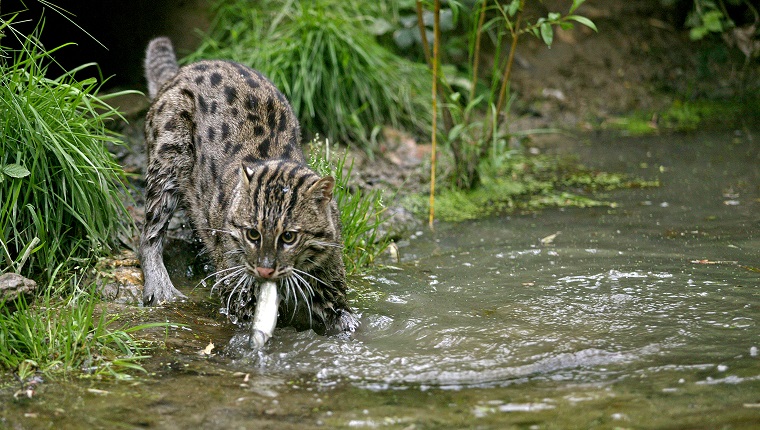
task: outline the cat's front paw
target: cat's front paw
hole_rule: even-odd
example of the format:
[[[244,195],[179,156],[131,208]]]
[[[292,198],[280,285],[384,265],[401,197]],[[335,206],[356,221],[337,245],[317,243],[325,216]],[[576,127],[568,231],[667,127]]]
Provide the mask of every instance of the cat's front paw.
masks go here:
[[[143,291],[143,304],[146,306],[155,306],[178,299],[186,298],[187,297],[173,286],[167,274],[164,276],[148,276],[146,272],[146,279]]]

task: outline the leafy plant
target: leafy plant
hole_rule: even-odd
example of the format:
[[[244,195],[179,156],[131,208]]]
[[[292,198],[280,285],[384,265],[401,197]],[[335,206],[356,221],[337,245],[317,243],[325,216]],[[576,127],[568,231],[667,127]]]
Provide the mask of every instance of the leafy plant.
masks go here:
[[[564,29],[571,29],[576,22],[597,31],[594,23],[587,18],[575,13],[585,0],[573,0],[567,14],[552,12],[531,22],[524,14],[526,0],[514,0],[504,3],[493,0],[482,0],[471,26],[471,65],[469,95],[448,86],[440,67],[439,47],[440,43],[440,18],[441,0],[433,0],[434,13],[433,54],[427,51],[427,35],[424,25],[422,1],[417,0],[418,19],[421,38],[426,49],[426,57],[433,72],[433,110],[435,115],[437,100],[439,96],[444,102],[441,107],[443,119],[443,136],[452,152],[454,160],[454,185],[462,189],[472,189],[481,182],[479,168],[481,162],[503,137],[500,125],[502,113],[509,103],[509,89],[512,68],[519,38],[525,33],[540,38],[548,46],[552,45],[554,38],[554,28],[558,26]],[[495,49],[498,53],[506,42],[510,40],[507,59],[495,62],[491,75],[488,94],[477,96],[482,39],[488,34],[495,43]],[[435,157],[431,162],[430,224],[434,217],[435,173]],[[471,113],[484,106],[488,114],[483,118],[478,118]],[[437,122],[433,120],[433,158],[435,155]]]
[[[334,141],[355,141],[367,148],[378,128],[386,124],[411,130],[423,130],[430,121],[429,92],[427,88],[428,70],[423,66],[400,58],[380,45],[368,29],[369,23],[351,2],[332,0],[306,0],[281,2],[270,0],[256,2],[255,6],[244,0],[226,0],[218,3],[212,28],[199,49],[184,60],[191,61],[201,58],[226,58],[243,63],[262,71],[287,96],[306,131],[323,135]]]
[[[689,29],[689,35],[692,40],[700,40],[712,35],[720,35],[729,46],[737,46],[745,56],[747,64],[751,59],[760,55],[760,11],[758,11],[757,3],[746,0],[689,0],[687,4],[691,3],[691,9],[686,18],[685,24]],[[669,6],[674,4],[677,0],[660,0],[664,5]]]
[[[376,259],[388,246],[390,242],[390,237],[382,233],[380,227],[384,220],[383,213],[385,208],[382,202],[382,193],[378,190],[366,193],[359,189],[351,189],[350,182],[353,165],[346,166],[347,152],[341,157],[335,157],[331,149],[328,141],[322,142],[314,138],[310,146],[310,166],[321,175],[331,174],[336,180],[334,195],[341,213],[342,232],[344,245],[343,250],[343,258],[348,274],[355,273],[361,269],[373,264]]]
[[[109,249],[117,233],[129,232],[131,220],[121,201],[123,170],[104,147],[106,143],[120,143],[118,137],[106,128],[107,121],[121,115],[106,103],[106,98],[96,96],[101,85],[93,78],[77,81],[75,74],[89,65],[84,65],[53,79],[46,77],[52,54],[66,45],[45,52],[34,35],[28,37],[24,37],[22,49],[14,51],[0,47],[0,189],[0,253],[5,264],[1,271],[11,271],[49,279],[53,270],[63,263],[72,266]],[[8,22],[0,19],[0,27],[13,31]]]

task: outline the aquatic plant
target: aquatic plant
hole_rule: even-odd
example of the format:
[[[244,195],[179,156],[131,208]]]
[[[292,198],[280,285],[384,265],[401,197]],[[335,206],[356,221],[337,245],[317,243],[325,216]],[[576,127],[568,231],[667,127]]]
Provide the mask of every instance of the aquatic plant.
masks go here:
[[[718,127],[742,127],[748,118],[753,118],[754,113],[760,111],[760,98],[754,97],[748,97],[744,100],[729,99],[721,100],[707,99],[683,101],[677,99],[663,109],[654,111],[650,110],[638,111],[625,116],[613,118],[602,123],[601,127],[607,129],[618,130],[623,134],[633,136],[642,136],[663,133],[678,133],[691,132]]]
[[[309,165],[321,175],[331,174],[336,180],[334,195],[341,213],[342,232],[344,245],[343,250],[343,258],[347,273],[352,274],[372,264],[382,252],[386,250],[390,242],[390,237],[386,234],[382,233],[381,226],[385,219],[383,215],[385,208],[383,204],[383,196],[380,190],[365,192],[350,185],[353,164],[346,166],[348,152],[337,158],[328,141],[323,142],[316,138],[310,144]]]
[[[120,144],[119,137],[106,128],[107,121],[120,116],[119,112],[107,104],[106,98],[97,96],[101,83],[93,78],[78,80],[75,75],[91,63],[69,71],[56,78],[47,78],[48,67],[54,60],[51,55],[67,45],[46,51],[37,40],[42,25],[29,37],[17,34],[8,21],[0,19],[0,28],[22,40],[23,46],[18,51],[0,47],[0,187],[0,257],[4,263],[0,272],[11,271],[48,280],[60,265],[71,267],[84,264],[89,259],[110,249],[118,233],[128,234],[132,221],[121,200],[124,172],[106,149],[106,144]]]
[[[309,0],[281,2],[270,0],[255,2],[240,0],[224,0],[217,3],[215,19],[200,48],[183,60],[188,62],[203,58],[226,58],[243,63],[259,70],[271,79],[290,101],[304,130],[314,135],[318,133],[336,142],[353,141],[369,150],[374,133],[385,124],[414,131],[424,131],[431,118],[428,87],[429,73],[425,66],[399,57],[378,43],[368,28],[371,22],[350,2],[334,0]]]

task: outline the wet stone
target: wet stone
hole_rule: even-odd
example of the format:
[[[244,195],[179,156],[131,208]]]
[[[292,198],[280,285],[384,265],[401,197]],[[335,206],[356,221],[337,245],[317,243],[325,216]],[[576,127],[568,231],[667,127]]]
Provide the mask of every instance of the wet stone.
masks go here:
[[[96,269],[96,283],[98,292],[104,300],[120,304],[139,305],[142,301],[143,277],[136,255],[131,251],[125,251],[113,258],[101,260]]]
[[[15,308],[14,301],[22,295],[26,298],[30,300],[37,287],[36,282],[17,274],[11,273],[7,273],[0,275],[0,306],[6,306],[11,308]]]

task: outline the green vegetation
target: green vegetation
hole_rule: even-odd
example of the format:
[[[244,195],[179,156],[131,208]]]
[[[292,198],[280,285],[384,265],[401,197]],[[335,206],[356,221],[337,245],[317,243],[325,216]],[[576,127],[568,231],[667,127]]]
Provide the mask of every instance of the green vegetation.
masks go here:
[[[472,189],[480,183],[480,163],[497,147],[496,142],[501,139],[507,139],[508,128],[502,120],[503,111],[509,107],[511,74],[519,38],[526,33],[542,39],[549,48],[553,44],[555,26],[570,30],[576,22],[596,30],[592,21],[574,13],[585,0],[574,0],[565,15],[554,12],[531,21],[524,13],[526,0],[514,0],[505,5],[498,1],[482,0],[474,14],[474,18],[467,29],[470,39],[470,64],[468,93],[450,88],[443,77],[440,93],[444,101],[442,106],[444,121],[443,137],[453,154],[455,164],[454,183],[457,188]],[[485,92],[478,95],[481,49],[484,38],[493,39],[497,52],[508,46],[508,55],[505,59],[497,58],[490,72]],[[429,61],[434,67],[434,75],[440,74],[435,71],[440,60],[435,51]],[[441,43],[439,27],[434,30],[434,49]],[[435,0],[436,23],[440,12],[440,0]],[[478,109],[487,113],[483,115],[472,114]]]
[[[760,11],[755,1],[745,0],[661,0],[662,4],[666,6],[689,7],[684,24],[688,28],[690,38],[695,41],[710,38],[721,39],[729,48],[736,48],[745,55],[744,69],[748,67],[751,60],[760,56]]]
[[[574,13],[585,0],[573,0],[566,14],[551,12],[546,16],[531,20],[525,13],[526,0],[514,0],[504,3],[499,1],[483,0],[476,3],[477,11],[473,14],[463,13],[475,17],[469,24],[466,30],[470,38],[470,63],[468,85],[464,85],[465,91],[452,87],[440,66],[441,58],[441,0],[434,0],[433,13],[433,46],[431,54],[427,44],[427,28],[423,25],[419,26],[427,63],[432,67],[433,81],[433,92],[432,108],[434,115],[432,125],[432,139],[431,180],[429,210],[429,221],[432,226],[435,212],[436,153],[438,124],[436,120],[438,98],[440,98],[443,121],[442,137],[453,157],[452,189],[448,188],[448,192],[456,198],[453,207],[463,204],[461,200],[462,193],[474,190],[479,194],[493,192],[510,194],[500,185],[493,189],[486,184],[501,184],[497,176],[487,178],[488,170],[486,166],[489,158],[510,163],[511,157],[504,152],[509,136],[508,126],[502,119],[503,112],[509,108],[511,75],[518,41],[521,35],[528,34],[540,38],[549,48],[553,42],[555,27],[570,29],[577,23],[597,30],[592,20]],[[478,93],[480,82],[481,48],[484,38],[492,40],[496,53],[509,46],[506,58],[495,57],[485,92]],[[424,18],[422,1],[417,0],[418,23],[424,23]],[[482,205],[481,199],[475,199],[474,205]]]
[[[96,94],[100,85],[95,79],[77,80],[75,76],[85,65],[52,79],[46,77],[48,65],[52,62],[51,54],[62,47],[46,51],[38,45],[34,36],[27,38],[21,50],[11,51],[0,47],[0,137],[0,257],[4,263],[2,272],[9,271],[48,280],[61,265],[71,269],[76,265],[86,265],[91,258],[109,250],[117,234],[129,232],[131,220],[120,199],[124,172],[105,148],[105,143],[119,143],[118,137],[106,129],[106,121],[120,114]],[[0,28],[12,30],[7,21],[0,21]]]
[[[150,324],[128,328],[111,329],[117,318],[109,318],[97,308],[98,296],[94,289],[78,290],[64,299],[59,292],[50,287],[32,306],[19,299],[16,312],[7,306],[0,305],[0,367],[14,371],[21,381],[38,371],[47,375],[72,374],[128,378],[127,370],[143,370],[136,362],[145,357],[148,347],[147,343],[132,338],[133,332],[164,324]]]
[[[284,2],[268,0],[254,2],[243,0],[223,0],[216,5],[216,17],[209,34],[199,49],[184,60],[189,62],[202,58],[224,58],[247,64],[268,76],[289,99],[305,131],[314,135],[318,133],[336,142],[355,142],[367,149],[370,141],[380,127],[387,124],[415,132],[427,129],[430,119],[429,73],[426,67],[398,57],[378,43],[368,29],[371,22],[349,2],[338,0],[292,1]]]
[[[699,128],[708,128],[712,126],[718,126],[722,127],[735,125],[740,126],[740,122],[745,119],[746,114],[760,111],[760,98],[747,98],[744,102],[731,99],[725,100],[698,100],[687,102],[676,100],[668,108],[658,112],[648,111],[634,113],[625,117],[620,117],[606,123],[601,127],[622,131],[625,135],[636,136],[641,136],[672,132],[690,132],[695,131]]]
[[[686,20],[685,25],[690,28],[689,36],[693,40],[700,40],[711,34],[721,34],[726,33],[738,27],[733,17],[750,16],[754,19],[752,31],[749,36],[758,32],[757,26],[760,22],[760,13],[750,0],[693,0],[693,6]],[[758,54],[758,49],[756,48],[744,53],[749,57]],[[668,5],[673,4],[675,0],[662,0],[663,4]]]
[[[117,234],[130,234],[131,220],[121,201],[124,173],[106,149],[106,143],[119,144],[119,138],[105,128],[107,121],[120,114],[96,95],[101,85],[94,79],[77,80],[76,73],[89,65],[82,66],[55,78],[47,77],[48,66],[54,61],[52,54],[64,46],[46,51],[37,40],[42,24],[31,37],[17,33],[11,24],[15,16],[7,20],[0,19],[0,32],[17,37],[24,45],[17,51],[0,46],[0,219],[0,273],[13,272],[34,278],[43,289],[32,305],[22,297],[12,304],[0,303],[0,370],[13,371],[21,383],[38,371],[50,376],[76,373],[125,377],[125,370],[141,369],[135,362],[143,357],[147,345],[132,338],[132,333],[148,326],[112,330],[115,319],[107,317],[96,308],[99,300],[94,285],[82,290],[82,277],[98,256],[111,249]]]
[[[352,274],[374,263],[375,259],[387,248],[390,242],[390,236],[381,233],[380,227],[384,220],[383,216],[384,208],[382,201],[382,194],[379,190],[366,193],[359,189],[352,189],[349,184],[353,165],[345,166],[347,153],[340,157],[334,157],[328,142],[321,142],[315,138],[310,145],[310,166],[321,175],[332,175],[336,181],[334,195],[341,212],[342,233],[344,242],[343,257],[346,268],[348,274]]]
[[[486,159],[480,164],[481,182],[478,187],[468,190],[450,187],[440,190],[436,197],[436,217],[441,220],[455,222],[508,212],[523,210],[536,210],[548,207],[595,207],[602,206],[615,207],[614,202],[600,200],[587,196],[593,192],[606,191],[623,188],[636,188],[660,185],[657,181],[650,182],[632,179],[620,174],[614,174],[586,169],[574,162],[547,156],[526,155],[518,151],[503,151],[499,157]],[[403,203],[414,212],[422,215],[427,209],[426,199],[421,196],[409,196]]]

